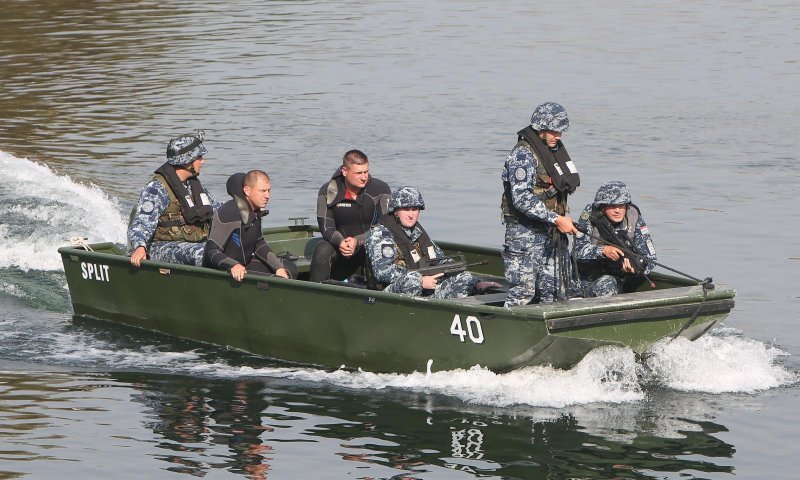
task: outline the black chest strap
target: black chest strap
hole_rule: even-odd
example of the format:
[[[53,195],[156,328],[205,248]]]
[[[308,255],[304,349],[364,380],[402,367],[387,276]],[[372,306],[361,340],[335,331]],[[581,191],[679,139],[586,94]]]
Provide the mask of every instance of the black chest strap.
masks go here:
[[[559,140],[557,145],[558,149],[552,150],[545,144],[532,127],[529,126],[518,132],[518,136],[522,139],[526,140],[533,149],[545,168],[552,181],[552,185],[560,192],[564,192],[568,194],[572,194],[580,184],[580,177],[563,143]]]
[[[386,214],[378,221],[390,231],[397,246],[406,262],[407,268],[412,269],[419,269],[419,261],[414,260],[415,256],[412,256],[412,250],[416,251],[418,259],[433,260],[429,253],[430,251],[434,251],[434,245],[429,236],[419,223],[415,226],[420,229],[421,235],[413,244],[411,240],[407,235],[394,214]]]
[[[178,201],[180,206],[182,216],[187,224],[198,224],[209,222],[213,216],[213,206],[209,204],[204,204],[202,194],[204,194],[204,190],[200,182],[196,177],[192,177],[188,180],[191,190],[191,195],[183,183],[177,175],[174,167],[167,163],[163,163],[154,173],[163,177],[171,189]],[[187,200],[191,198],[194,204],[192,207]]]

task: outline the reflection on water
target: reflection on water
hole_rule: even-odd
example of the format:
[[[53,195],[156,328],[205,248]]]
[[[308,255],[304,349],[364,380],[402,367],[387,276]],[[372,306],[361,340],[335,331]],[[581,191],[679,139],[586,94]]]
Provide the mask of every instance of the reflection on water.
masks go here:
[[[153,432],[158,440],[158,447],[171,453],[157,456],[162,460],[174,464],[168,470],[202,477],[209,468],[209,457],[219,455],[214,453],[217,447],[227,448],[226,460],[210,466],[215,469],[224,469],[245,475],[249,478],[267,478],[272,447],[264,437],[274,428],[262,423],[261,413],[268,408],[268,404],[257,390],[261,387],[245,381],[233,382],[213,388],[197,386],[197,382],[178,379],[170,379],[162,384],[158,380],[143,384],[134,384],[141,390],[140,394],[133,395],[132,399],[147,405],[144,425]]]
[[[141,454],[162,465],[158,469],[200,477],[221,470],[255,479],[308,476],[308,462],[324,464],[327,472],[313,478],[340,478],[344,472],[358,471],[361,478],[441,478],[443,472],[452,470],[494,478],[661,478],[669,472],[686,471],[732,473],[734,447],[715,436],[728,430],[711,419],[710,408],[704,401],[677,394],[669,410],[661,408],[598,405],[564,410],[534,409],[493,410],[467,406],[438,396],[390,392],[364,394],[311,386],[249,379],[229,381],[131,373],[91,375],[1,373],[0,377],[1,435],[6,445],[0,458],[27,462],[13,464],[21,472],[3,471],[3,476],[46,471],[51,461],[80,462],[87,471],[96,459],[95,446],[104,444],[103,455],[117,459],[125,456],[115,450],[136,449],[134,455],[114,468],[124,469],[142,461]],[[653,404],[670,405],[669,399],[660,398]],[[62,435],[64,431],[82,432],[78,437]],[[597,426],[614,417],[614,425]]]

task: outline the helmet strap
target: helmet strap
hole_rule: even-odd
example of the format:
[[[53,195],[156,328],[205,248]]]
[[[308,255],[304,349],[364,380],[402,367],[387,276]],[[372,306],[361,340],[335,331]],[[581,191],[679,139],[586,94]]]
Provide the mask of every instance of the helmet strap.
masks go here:
[[[191,177],[195,177],[198,176],[198,172],[194,169],[193,165],[194,161],[193,161],[182,168],[187,171],[191,174]]]

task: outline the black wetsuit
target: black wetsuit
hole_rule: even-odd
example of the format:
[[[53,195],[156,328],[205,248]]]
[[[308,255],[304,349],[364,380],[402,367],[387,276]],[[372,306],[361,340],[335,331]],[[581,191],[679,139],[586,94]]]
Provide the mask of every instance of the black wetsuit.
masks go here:
[[[248,208],[246,221],[242,221],[243,215],[236,200],[236,198],[225,203],[215,212],[210,233],[205,249],[203,261],[203,266],[229,271],[233,267],[239,264],[244,265],[248,271],[252,271],[264,273],[274,273],[281,268],[286,268],[292,278],[297,278],[297,266],[292,262],[278,258],[268,245],[263,237],[261,220],[262,212],[255,212]],[[241,180],[244,174],[235,174],[228,180],[228,192],[244,200],[244,194],[236,191],[236,186],[241,191]]]
[[[320,187],[317,205],[317,215],[319,227],[324,240],[318,244],[313,253],[311,268],[310,280],[319,282],[331,278],[338,280],[346,279],[364,265],[366,258],[363,247],[367,232],[386,211],[391,190],[385,182],[371,176],[354,200],[346,198],[345,178],[339,169],[329,181]],[[352,257],[343,257],[339,251],[340,244],[346,237],[356,237],[358,244],[356,252]]]

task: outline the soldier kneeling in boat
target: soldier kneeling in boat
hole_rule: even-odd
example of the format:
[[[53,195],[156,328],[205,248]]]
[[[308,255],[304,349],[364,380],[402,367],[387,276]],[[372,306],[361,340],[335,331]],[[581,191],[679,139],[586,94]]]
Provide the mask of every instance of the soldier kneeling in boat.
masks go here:
[[[365,242],[366,251],[371,269],[371,274],[376,284],[385,285],[384,291],[418,296],[429,296],[440,299],[466,297],[499,285],[493,282],[481,282],[468,271],[463,271],[447,276],[443,273],[424,275],[418,270],[423,262],[445,258],[445,254],[430,238],[418,221],[420,213],[426,207],[418,188],[406,186],[396,190],[389,200],[388,211],[370,231]]]
[[[589,234],[579,233],[575,235],[574,252],[578,264],[582,289],[585,296],[594,297],[614,295],[622,292],[625,282],[641,282],[654,269],[654,264],[646,260],[657,260],[656,253],[648,228],[638,207],[634,204],[627,186],[622,181],[609,181],[599,187],[594,202],[586,206],[580,217],[577,227],[579,231]],[[630,256],[626,251],[636,254]]]
[[[268,174],[260,170],[252,170],[246,174],[237,172],[227,180],[227,192],[234,198],[221,206],[214,215],[210,234],[206,245],[203,266],[229,271],[232,277],[237,281],[242,281],[247,272],[277,275],[286,278],[297,278],[297,266],[289,260],[282,260],[273,253],[263,237],[261,218],[269,213],[266,207],[270,197],[271,184]]]

